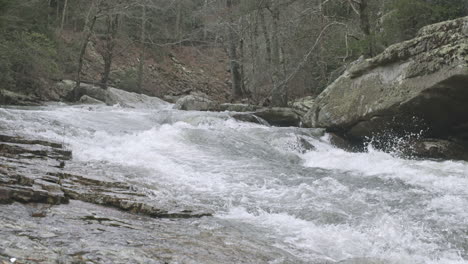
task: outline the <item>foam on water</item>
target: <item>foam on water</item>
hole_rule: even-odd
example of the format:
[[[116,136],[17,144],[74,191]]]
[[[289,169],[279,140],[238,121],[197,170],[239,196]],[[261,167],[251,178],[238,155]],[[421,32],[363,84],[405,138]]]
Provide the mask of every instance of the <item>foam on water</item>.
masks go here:
[[[124,180],[149,189],[156,199],[172,203],[205,207],[215,211],[218,224],[229,223],[246,229],[261,241],[271,241],[271,247],[285,250],[306,263],[331,263],[363,258],[372,263],[468,263],[468,166],[467,162],[416,160],[407,160],[369,148],[366,153],[349,153],[332,147],[326,137],[320,137],[318,131],[296,128],[275,128],[235,121],[225,113],[180,112],[166,109],[156,110],[132,110],[115,107],[77,107],[51,106],[32,110],[0,109],[0,129],[33,136],[64,142],[73,150],[75,166],[81,170],[97,169],[119,180]],[[313,151],[306,151],[300,140],[306,140],[317,148]]]

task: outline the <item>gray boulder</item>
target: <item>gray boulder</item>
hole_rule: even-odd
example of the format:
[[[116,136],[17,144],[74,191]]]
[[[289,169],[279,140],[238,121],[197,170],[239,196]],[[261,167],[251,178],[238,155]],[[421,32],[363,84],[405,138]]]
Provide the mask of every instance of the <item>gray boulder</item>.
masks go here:
[[[78,102],[84,104],[100,104],[104,103],[107,105],[119,105],[122,107],[135,108],[158,109],[166,107],[170,104],[156,97],[152,97],[145,95],[126,91],[110,87],[103,89],[101,87],[94,85],[85,83],[81,83],[79,87],[76,87],[76,82],[65,80],[58,84],[60,85],[69,87],[74,86],[69,92],[65,99],[72,102],[79,98]]]
[[[301,125],[301,116],[295,111],[291,108],[283,107],[272,107],[270,108],[263,108],[255,112],[254,114],[259,117],[267,121],[270,125],[282,127],[296,126],[297,127]]]
[[[207,98],[203,96],[197,95],[187,95],[177,100],[176,104],[174,105],[174,109],[192,111],[215,111],[219,109],[219,108],[218,104]]]
[[[391,46],[378,56],[355,63],[340,77],[318,96],[313,106],[304,117],[306,125],[310,127],[322,127],[357,140],[390,132],[397,135],[424,130],[426,137],[441,138],[468,138],[468,69],[468,17],[467,17],[428,26],[420,30],[416,38]]]
[[[106,99],[105,101],[107,105],[115,105],[117,104],[123,107],[132,108],[158,109],[163,108],[170,104],[165,101],[156,97],[152,97],[142,94],[124,91],[116,88],[109,87],[106,92]]]
[[[73,102],[79,100],[82,96],[86,95],[97,100],[105,102],[107,97],[107,93],[106,89],[102,89],[101,87],[91,84],[84,83],[80,83],[80,87],[76,87],[76,83],[73,81],[66,81],[68,83],[66,83],[65,87],[69,87],[73,84],[74,88],[70,90],[68,94],[65,99]],[[65,81],[62,81],[63,84]]]

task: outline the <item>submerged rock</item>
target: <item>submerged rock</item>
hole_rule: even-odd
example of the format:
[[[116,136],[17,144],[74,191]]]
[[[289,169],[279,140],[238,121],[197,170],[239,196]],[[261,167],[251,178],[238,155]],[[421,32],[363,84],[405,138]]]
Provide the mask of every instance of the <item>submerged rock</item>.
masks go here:
[[[174,109],[192,111],[217,111],[219,108],[218,104],[211,100],[203,96],[199,95],[187,95],[177,100],[176,104],[174,105]]]
[[[367,137],[376,137],[390,130],[396,135],[425,131],[425,136],[433,138],[453,138],[464,139],[468,138],[468,68],[468,17],[428,26],[420,30],[416,38],[391,46],[378,56],[355,63],[340,77],[320,94],[304,119],[307,126],[327,128],[328,131],[337,132],[353,139],[361,140]]]
[[[254,114],[259,117],[267,121],[270,125],[282,127],[297,126],[297,127],[301,125],[301,118],[299,114],[291,108],[283,107],[273,107],[271,108],[263,108],[255,112]]]

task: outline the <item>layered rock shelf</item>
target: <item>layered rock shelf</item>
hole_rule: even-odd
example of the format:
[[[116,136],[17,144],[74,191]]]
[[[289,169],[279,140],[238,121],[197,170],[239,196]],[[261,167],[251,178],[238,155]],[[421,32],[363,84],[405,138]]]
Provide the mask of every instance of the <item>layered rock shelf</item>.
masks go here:
[[[81,175],[74,174],[67,171],[67,163],[72,157],[71,151],[65,149],[62,144],[40,140],[32,140],[6,135],[0,135],[0,203],[5,204],[16,202],[25,203],[41,203],[50,205],[67,204],[71,200],[78,200],[99,205],[112,207],[133,213],[159,218],[185,218],[209,216],[211,212],[197,212],[190,210],[182,209],[168,210],[157,207],[144,190],[139,190],[129,184],[121,182],[102,180]],[[40,215],[46,212],[35,212]]]

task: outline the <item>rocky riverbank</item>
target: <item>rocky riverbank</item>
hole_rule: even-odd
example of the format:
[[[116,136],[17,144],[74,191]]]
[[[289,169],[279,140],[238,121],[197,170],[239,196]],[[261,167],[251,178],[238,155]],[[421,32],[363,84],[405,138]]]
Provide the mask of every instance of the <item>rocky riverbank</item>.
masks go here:
[[[138,219],[138,216],[125,216],[123,212],[156,218],[178,219],[183,218],[196,218],[212,215],[207,211],[195,211],[178,207],[165,208],[151,198],[146,190],[138,189],[127,183],[114,181],[102,176],[78,175],[68,168],[73,154],[60,143],[17,137],[13,135],[1,134],[0,139],[0,213],[1,236],[0,247],[0,261],[7,261],[12,258],[17,258],[17,263],[57,263],[53,261],[62,259],[62,263],[71,263],[70,261],[83,261],[73,263],[87,263],[84,255],[89,254],[97,258],[106,252],[82,252],[74,249],[80,246],[70,246],[70,252],[62,254],[47,245],[52,239],[56,244],[60,241],[70,243],[70,236],[77,238],[84,234],[76,234],[80,229],[101,228],[101,232],[106,232],[106,229],[117,229],[121,232],[128,229],[138,229],[134,222],[126,221],[127,217]],[[137,238],[132,238],[128,244],[138,244]],[[109,236],[100,242],[109,243]]]

